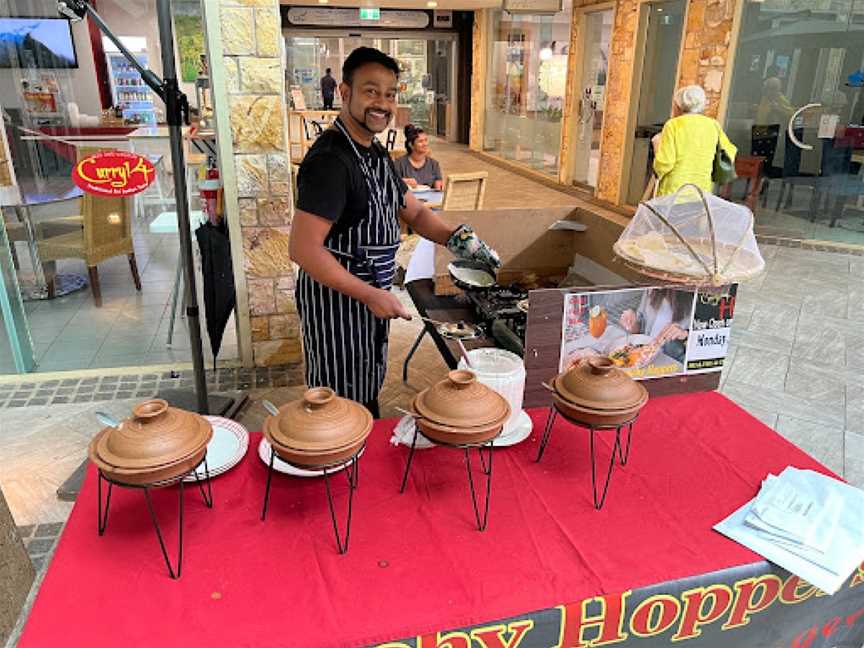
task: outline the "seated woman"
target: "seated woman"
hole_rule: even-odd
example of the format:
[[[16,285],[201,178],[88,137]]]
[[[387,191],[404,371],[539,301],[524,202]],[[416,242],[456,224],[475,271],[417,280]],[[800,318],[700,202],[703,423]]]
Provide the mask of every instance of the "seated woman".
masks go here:
[[[653,138],[652,142],[655,148],[654,171],[659,181],[658,196],[675,193],[683,184],[692,183],[707,192],[712,192],[712,170],[718,143],[733,162],[737,151],[717,121],[703,114],[707,101],[705,91],[698,85],[683,87],[676,94],[674,100],[673,118],[666,122],[661,133]]]
[[[395,161],[396,171],[409,187],[414,188],[420,185],[426,185],[437,191],[443,189],[443,177],[439,163],[430,156],[429,138],[421,128],[408,124],[404,129],[407,154]]]

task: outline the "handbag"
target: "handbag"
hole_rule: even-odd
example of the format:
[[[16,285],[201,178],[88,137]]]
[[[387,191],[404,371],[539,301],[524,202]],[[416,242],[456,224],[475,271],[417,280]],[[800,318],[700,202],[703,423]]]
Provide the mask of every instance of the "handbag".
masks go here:
[[[723,186],[732,182],[737,178],[734,162],[721,146],[720,128],[717,124],[718,137],[713,164],[711,180],[719,186]]]

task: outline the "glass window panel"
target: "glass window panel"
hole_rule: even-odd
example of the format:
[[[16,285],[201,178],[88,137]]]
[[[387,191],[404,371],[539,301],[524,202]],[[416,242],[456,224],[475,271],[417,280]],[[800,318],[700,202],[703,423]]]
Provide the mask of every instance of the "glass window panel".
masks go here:
[[[560,164],[561,125],[565,98],[570,33],[571,13],[570,8],[554,15],[516,15],[498,11],[492,15],[489,53],[484,134],[484,150],[521,163],[556,177]]]
[[[762,190],[754,204],[758,231],[801,239],[826,240],[864,244],[864,95],[864,3],[860,0],[750,0],[745,3],[726,117],[726,130],[739,150],[739,158],[761,161]],[[744,200],[747,187],[742,181],[731,193],[734,200]]]

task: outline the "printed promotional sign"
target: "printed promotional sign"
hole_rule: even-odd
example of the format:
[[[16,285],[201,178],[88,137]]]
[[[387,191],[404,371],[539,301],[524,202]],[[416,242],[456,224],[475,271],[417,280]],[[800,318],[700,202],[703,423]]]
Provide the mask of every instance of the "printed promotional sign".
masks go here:
[[[700,290],[696,296],[694,314],[687,346],[687,371],[691,373],[721,369],[727,353],[731,330],[732,319],[738,284],[714,290]]]
[[[476,626],[433,632],[411,638],[379,644],[376,648],[590,648],[605,646],[624,648],[672,646],[685,648],[861,648],[864,635],[864,565],[858,568],[837,593],[829,597],[809,583],[763,560],[752,564],[617,593],[607,594]]]
[[[98,152],[79,161],[72,171],[72,179],[79,188],[90,194],[106,197],[124,197],[136,194],[146,189],[155,179],[156,170],[148,158],[127,151],[114,150]]]
[[[635,379],[647,379],[691,373],[701,373],[721,370],[728,348],[737,284],[717,289],[695,289],[664,287],[639,288],[565,295],[565,302],[559,370],[563,371],[584,358],[594,356],[606,356]]]

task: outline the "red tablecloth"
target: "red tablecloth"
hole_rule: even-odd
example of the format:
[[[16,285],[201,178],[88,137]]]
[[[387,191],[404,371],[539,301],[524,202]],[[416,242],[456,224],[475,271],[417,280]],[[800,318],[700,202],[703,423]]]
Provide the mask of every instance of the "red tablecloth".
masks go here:
[[[482,534],[475,529],[462,453],[445,447],[417,452],[406,494],[397,491],[408,450],[388,444],[394,421],[378,421],[361,464],[349,554],[337,555],[322,480],[275,476],[267,521],[259,520],[267,470],[256,454],[259,436],[254,434],[248,455],[237,468],[213,480],[215,510],[206,510],[195,488],[187,489],[184,565],[180,581],[168,579],[141,492],[115,488],[107,532],[101,539],[96,534],[96,473],[91,469],[59,544],[19,646],[343,646],[364,645],[488,621],[608,593],[757,561],[761,558],[710,529],[712,525],[755,495],[764,476],[790,465],[829,471],[721,395],[707,393],[652,399],[635,427],[631,460],[625,468],[616,467],[604,510],[592,509],[587,432],[558,421],[542,463],[533,463],[546,411],[534,411],[535,434],[521,445],[496,451],[489,528]],[[176,550],[176,490],[166,488],[155,497],[172,559]],[[344,474],[333,481],[341,520],[348,490]],[[612,435],[606,432],[597,452],[602,462],[609,457]]]

